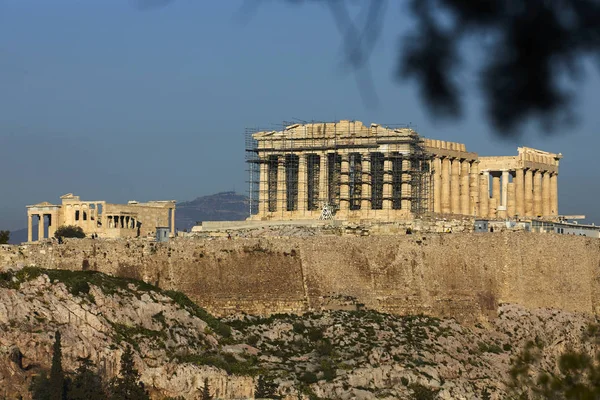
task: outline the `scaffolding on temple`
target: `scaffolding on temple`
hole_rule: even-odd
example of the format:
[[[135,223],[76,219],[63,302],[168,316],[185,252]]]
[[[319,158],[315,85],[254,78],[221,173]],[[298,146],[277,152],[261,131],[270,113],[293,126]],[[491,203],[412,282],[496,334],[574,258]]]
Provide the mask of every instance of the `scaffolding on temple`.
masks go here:
[[[361,131],[351,131],[357,125],[352,121],[329,122],[301,121],[285,122],[270,129],[250,128],[245,129],[245,148],[248,179],[249,215],[261,212],[284,216],[291,211],[300,216],[320,214],[324,207],[334,212],[340,209],[340,202],[347,202],[348,211],[385,210],[384,201],[389,201],[389,210],[409,209],[416,218],[429,212],[433,196],[431,154],[426,151],[421,137],[408,126],[392,125],[373,125],[366,127],[360,123]],[[403,146],[404,151],[382,152],[381,147],[391,145]],[[300,136],[286,133],[294,130],[303,130]],[[396,136],[389,136],[390,131],[399,132]],[[260,132],[262,136],[259,141],[254,136]],[[389,134],[383,136],[384,130]]]

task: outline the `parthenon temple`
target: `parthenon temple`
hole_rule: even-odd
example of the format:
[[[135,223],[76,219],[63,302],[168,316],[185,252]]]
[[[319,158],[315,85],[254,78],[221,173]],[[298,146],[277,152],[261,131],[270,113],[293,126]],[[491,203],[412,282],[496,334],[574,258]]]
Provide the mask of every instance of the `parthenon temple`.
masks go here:
[[[517,156],[481,157],[476,153],[467,151],[465,144],[424,138],[412,129],[405,127],[392,127],[373,124],[366,126],[358,121],[343,120],[335,123],[311,123],[286,125],[279,131],[247,130],[246,151],[250,175],[251,220],[285,220],[322,218],[324,209],[332,209],[336,219],[358,220],[365,219],[384,220],[407,219],[425,215],[462,216],[491,219],[556,219],[558,215],[558,168],[561,155],[526,147],[519,147]]]
[[[100,238],[122,238],[154,235],[157,227],[169,227],[172,236],[175,232],[175,201],[171,200],[140,203],[136,201],[130,201],[126,204],[112,204],[105,201],[82,201],[79,197],[71,193],[61,196],[62,204],[56,205],[46,202],[27,206],[28,236],[28,242],[34,241],[33,223],[35,218],[38,223],[37,241],[47,238],[52,237],[59,226],[68,225],[81,227],[86,235],[96,234]]]

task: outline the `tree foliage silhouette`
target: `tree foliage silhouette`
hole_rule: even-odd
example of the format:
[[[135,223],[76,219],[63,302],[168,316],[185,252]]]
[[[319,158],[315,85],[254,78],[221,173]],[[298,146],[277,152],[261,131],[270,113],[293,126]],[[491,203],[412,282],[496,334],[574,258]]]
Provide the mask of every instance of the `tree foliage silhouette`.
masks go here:
[[[0,230],[0,244],[8,244],[8,243],[10,239],[10,231],[6,230]]]
[[[93,364],[89,358],[80,359],[81,364],[77,370],[69,389],[68,396],[68,400],[102,400],[106,399],[106,395],[103,384],[102,377],[93,370]]]
[[[139,380],[139,373],[135,367],[133,356],[133,352],[131,347],[127,346],[121,357],[121,364],[120,377],[115,378],[112,383],[111,392],[111,400],[149,400],[150,398],[143,385]]]
[[[256,383],[254,397],[259,398],[278,399],[281,397],[277,395],[277,390],[278,386],[274,382],[262,375],[259,375]]]
[[[398,49],[398,63],[395,74],[398,78],[415,80],[428,110],[435,116],[460,117],[464,108],[461,99],[466,81],[458,76],[470,66],[479,64],[477,86],[484,98],[488,121],[500,136],[509,136],[517,134],[521,125],[528,120],[540,120],[548,130],[560,125],[555,122],[572,122],[574,91],[568,87],[583,75],[583,60],[587,57],[600,57],[600,2],[596,0],[484,0],[478,1],[456,0],[406,0],[402,1],[378,0],[353,2],[341,0],[279,0],[280,3],[299,5],[311,3],[324,5],[329,8],[342,37],[346,62],[357,71],[368,72],[368,59],[381,32],[385,15],[389,13],[390,4],[407,8],[398,11],[409,14],[414,22],[408,28]],[[136,0],[141,9],[166,5],[175,0]],[[272,2],[257,0],[246,0],[242,9],[247,13]],[[466,63],[461,52],[465,44],[470,46],[469,59]],[[350,5],[362,7],[354,17]],[[364,83],[368,86],[369,78],[361,78]],[[570,85],[565,85],[566,77]]]
[[[55,341],[53,347],[53,356],[48,384],[49,400],[66,400],[66,384],[65,375],[62,366],[62,359],[61,336],[60,332],[58,330],[55,335]]]
[[[86,236],[82,228],[78,226],[68,225],[64,225],[57,228],[54,235],[57,238],[61,237],[66,238],[83,238]]]
[[[205,378],[201,395],[201,400],[212,400],[213,398],[210,392],[210,387],[208,382],[208,378]]]
[[[578,350],[569,348],[559,356],[555,371],[541,371],[534,374],[534,367],[539,367],[543,354],[543,344],[539,342],[528,342],[522,352],[513,360],[510,372],[511,379],[509,386],[512,392],[513,399],[542,400],[562,400],[572,399],[583,400],[600,398],[600,352],[598,348],[600,336],[600,328],[592,324],[584,334],[584,347]],[[592,355],[585,351],[585,344],[591,348]]]

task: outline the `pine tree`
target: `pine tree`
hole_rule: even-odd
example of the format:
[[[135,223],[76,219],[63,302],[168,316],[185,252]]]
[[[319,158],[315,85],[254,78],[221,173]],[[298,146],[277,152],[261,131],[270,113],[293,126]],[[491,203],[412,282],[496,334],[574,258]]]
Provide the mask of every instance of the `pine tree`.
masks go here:
[[[204,381],[204,385],[203,387],[201,399],[204,400],[212,400],[213,397],[211,396],[210,392],[210,388],[208,382],[208,378],[205,378]]]
[[[49,380],[47,376],[46,372],[42,372],[41,374],[33,379],[30,386],[30,390],[32,395],[32,400],[50,400],[50,394],[48,389],[49,387]]]
[[[61,334],[58,330],[55,335],[55,341],[53,347],[53,356],[48,386],[49,400],[66,400],[66,384],[64,372],[62,368]]]
[[[280,397],[276,395],[277,388],[278,386],[273,382],[265,377],[261,375],[258,378],[255,389],[254,397],[260,399],[266,398],[271,399],[279,399]]]
[[[143,383],[139,382],[139,373],[135,367],[133,357],[133,352],[131,348],[127,346],[121,357],[121,376],[114,379],[112,384],[111,397],[112,400],[149,400],[150,398],[144,387]]]
[[[81,364],[77,371],[68,394],[68,400],[103,400],[107,398],[104,390],[102,379],[97,373],[92,370],[92,363],[88,357],[80,360]]]

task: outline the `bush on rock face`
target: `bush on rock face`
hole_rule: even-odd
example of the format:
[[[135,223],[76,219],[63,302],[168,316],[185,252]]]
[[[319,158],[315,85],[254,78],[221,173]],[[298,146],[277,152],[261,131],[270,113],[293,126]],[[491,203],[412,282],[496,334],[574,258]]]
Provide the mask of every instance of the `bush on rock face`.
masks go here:
[[[78,226],[66,225],[58,227],[54,235],[57,238],[83,238],[86,236],[82,228]]]

